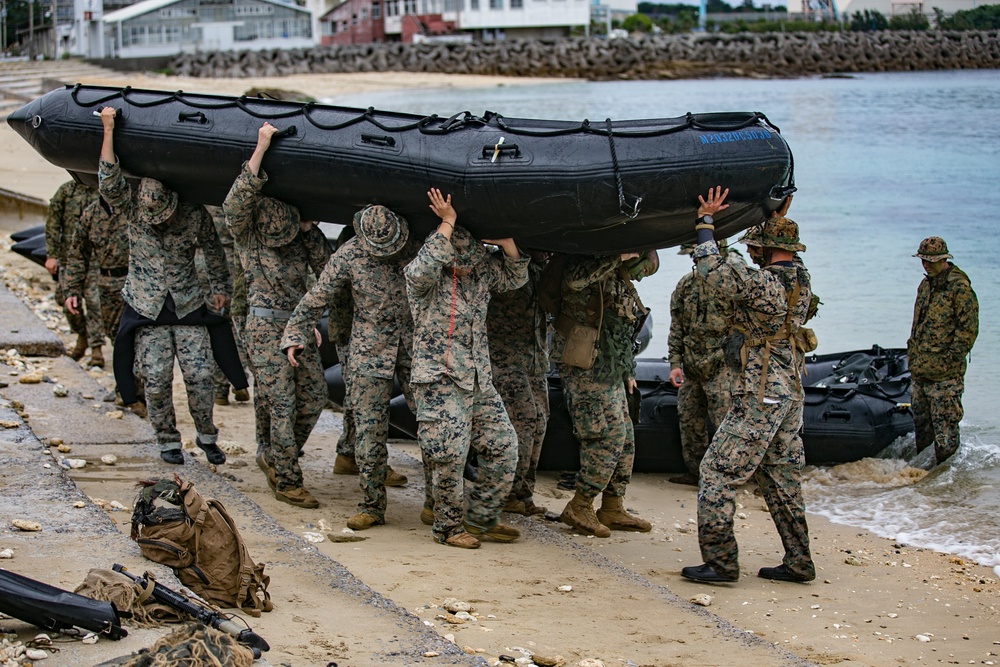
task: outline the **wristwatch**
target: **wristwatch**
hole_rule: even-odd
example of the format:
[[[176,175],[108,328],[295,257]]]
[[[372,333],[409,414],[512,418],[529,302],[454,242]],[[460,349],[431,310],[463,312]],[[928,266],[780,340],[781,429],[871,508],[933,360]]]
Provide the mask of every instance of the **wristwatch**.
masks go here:
[[[697,221],[698,224],[714,225],[714,218],[710,215],[706,214],[698,218]]]

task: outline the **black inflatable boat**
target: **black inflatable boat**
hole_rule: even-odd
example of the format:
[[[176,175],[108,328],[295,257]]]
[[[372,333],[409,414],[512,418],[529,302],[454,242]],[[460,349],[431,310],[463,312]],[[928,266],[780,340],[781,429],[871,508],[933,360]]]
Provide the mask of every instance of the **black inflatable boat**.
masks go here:
[[[794,190],[792,155],[784,139],[763,114],[752,112],[703,113],[667,119],[570,121],[507,118],[490,111],[478,117],[467,111],[439,117],[263,99],[77,85],[53,91],[10,114],[7,122],[45,158],[85,182],[95,183],[103,127],[94,112],[107,105],[122,109],[114,144],[127,176],[157,178],[193,202],[220,205],[256,142],[257,130],[265,119],[283,131],[265,156],[264,167],[271,177],[266,192],[298,206],[306,219],[345,223],[365,203],[382,203],[407,217],[420,234],[435,225],[425,194],[431,186],[453,194],[460,221],[482,238],[514,237],[526,247],[565,252],[610,253],[673,246],[692,239],[697,197],[720,182],[730,188],[730,207],[716,219],[721,237],[763,222]]]
[[[834,465],[876,456],[897,439],[913,431],[913,421],[909,409],[910,396],[908,368],[904,349],[886,349],[875,346],[869,350],[808,356],[803,381],[805,394],[803,439],[807,463],[813,465]],[[637,381],[642,397],[639,422],[635,427],[636,452],[634,472],[683,472],[675,389],[669,383],[669,365],[664,359],[640,358],[637,362]],[[549,376],[549,394],[551,413],[539,464],[539,470],[577,470],[579,466],[579,448],[566,407],[559,377],[554,373]],[[390,421],[397,435],[416,438],[416,421],[402,397],[397,395],[390,405]],[[343,386],[337,366],[327,369],[327,380],[333,402],[343,400]]]

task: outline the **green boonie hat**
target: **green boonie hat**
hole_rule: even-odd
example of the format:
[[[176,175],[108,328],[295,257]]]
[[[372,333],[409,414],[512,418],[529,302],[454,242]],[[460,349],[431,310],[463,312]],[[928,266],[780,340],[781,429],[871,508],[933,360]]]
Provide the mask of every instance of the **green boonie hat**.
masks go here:
[[[451,236],[451,241],[454,251],[454,262],[456,267],[460,269],[471,269],[485,257],[486,253],[481,242],[474,238],[470,232],[464,227],[456,225]]]
[[[384,258],[392,256],[404,248],[408,239],[408,225],[406,220],[385,206],[379,205],[369,205],[354,215],[353,225],[362,248],[369,254],[375,257]]]
[[[764,225],[760,233],[759,240],[759,246],[781,249],[793,252],[806,252],[806,246],[799,242],[799,229],[797,223],[786,217],[770,218]]]
[[[271,197],[261,197],[258,203],[257,213],[258,223],[258,232],[264,245],[272,248],[284,246],[291,242],[298,235],[301,217],[297,208],[278,199]]]
[[[917,253],[912,256],[931,262],[935,262],[954,258],[949,252],[946,242],[940,237],[934,236],[923,239],[919,245]]]
[[[137,217],[140,224],[155,226],[160,225],[168,221],[176,212],[178,204],[178,195],[164,186],[161,182],[150,178],[141,178],[137,193]]]

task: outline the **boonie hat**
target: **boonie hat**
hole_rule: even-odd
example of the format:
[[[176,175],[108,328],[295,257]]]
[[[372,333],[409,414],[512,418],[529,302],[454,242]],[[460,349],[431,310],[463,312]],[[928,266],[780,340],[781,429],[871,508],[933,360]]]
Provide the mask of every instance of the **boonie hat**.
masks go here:
[[[150,178],[141,178],[137,193],[137,216],[140,223],[153,226],[160,225],[166,222],[175,214],[178,204],[178,195],[164,186],[161,182]]]
[[[781,249],[793,252],[806,252],[806,246],[799,242],[799,229],[797,223],[787,217],[776,217],[768,220],[764,225],[760,233],[759,240],[759,246]]]
[[[381,205],[369,205],[354,215],[353,225],[362,248],[372,256],[383,258],[394,255],[404,248],[408,239],[408,224],[404,217],[398,215],[388,208]]]
[[[931,262],[935,262],[954,258],[949,252],[946,242],[940,237],[934,236],[923,239],[920,244],[917,252],[912,256]]]
[[[474,238],[470,232],[464,227],[456,225],[451,236],[451,241],[454,251],[454,258],[455,266],[460,269],[471,269],[485,257],[485,250],[481,242]]]
[[[738,242],[742,243],[748,246],[760,247],[761,230],[760,226],[755,226],[748,229],[743,236],[738,239]]]
[[[258,233],[264,245],[272,248],[284,246],[294,240],[299,231],[300,214],[297,208],[278,199],[271,197],[260,197],[257,210],[258,222]]]

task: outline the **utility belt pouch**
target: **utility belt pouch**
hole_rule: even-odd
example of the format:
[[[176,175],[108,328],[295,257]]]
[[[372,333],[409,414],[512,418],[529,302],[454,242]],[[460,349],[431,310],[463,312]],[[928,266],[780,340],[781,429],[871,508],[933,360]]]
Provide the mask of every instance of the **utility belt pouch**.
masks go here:
[[[598,354],[598,339],[600,333],[598,329],[577,323],[569,327],[565,334],[566,342],[561,359],[562,363],[579,368],[587,370],[592,368]]]
[[[745,334],[740,331],[734,331],[725,338],[723,346],[723,351],[726,363],[731,369],[738,371],[742,371],[743,363],[742,351],[746,338]]]

